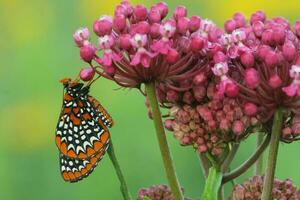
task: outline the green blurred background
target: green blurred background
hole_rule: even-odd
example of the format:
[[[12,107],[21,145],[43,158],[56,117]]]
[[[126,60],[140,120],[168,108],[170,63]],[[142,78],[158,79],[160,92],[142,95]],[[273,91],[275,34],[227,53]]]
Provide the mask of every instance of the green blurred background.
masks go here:
[[[91,27],[93,21],[101,15],[113,13],[113,9],[118,0],[21,0],[0,0],[0,137],[0,199],[17,200],[22,199],[35,200],[62,199],[67,200],[94,199],[121,200],[118,181],[108,157],[105,157],[92,175],[83,181],[73,184],[65,183],[60,176],[58,165],[58,154],[54,141],[54,132],[61,105],[62,87],[58,82],[64,76],[74,77],[82,66],[86,65],[79,59],[79,52],[72,41],[72,34],[78,27],[83,26]],[[93,87],[91,92],[110,112],[116,122],[115,127],[111,129],[116,151],[129,185],[131,191],[134,196],[140,187],[147,187],[153,184],[167,183],[151,120],[148,120],[143,98],[136,90],[117,90],[118,86],[106,80],[100,80]],[[298,18],[300,5],[300,1],[262,0],[228,0],[212,1],[190,0],[166,0],[172,11],[177,4],[183,4],[189,9],[189,15],[195,14],[212,19],[220,26],[224,20],[230,18],[234,12],[240,11],[248,15],[258,9],[265,10],[269,17],[280,15],[285,17],[293,22]],[[171,134],[167,134],[180,181],[187,195],[194,198],[198,197],[203,188],[204,182],[197,156],[193,149],[180,147]],[[277,177],[282,178],[291,177],[300,187],[299,158],[300,143],[294,143],[289,145],[281,145],[277,168]],[[252,136],[242,147],[234,161],[235,167],[251,154],[255,142]],[[148,6],[156,1],[136,0],[132,3],[144,3]],[[252,174],[252,169],[237,180],[241,181]]]

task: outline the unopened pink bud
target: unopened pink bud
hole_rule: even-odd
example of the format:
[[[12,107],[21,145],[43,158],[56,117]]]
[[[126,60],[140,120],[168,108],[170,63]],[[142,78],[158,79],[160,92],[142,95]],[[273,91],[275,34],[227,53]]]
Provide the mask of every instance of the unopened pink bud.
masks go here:
[[[252,53],[250,52],[246,52],[242,54],[241,57],[241,61],[244,66],[248,68],[251,67],[255,66],[254,65],[254,57]]]
[[[285,35],[285,30],[282,28],[277,28],[273,30],[273,37],[272,35],[273,41],[277,44],[282,45],[285,41],[286,33]]]
[[[100,19],[95,21],[93,25],[93,29],[96,34],[101,37],[101,36],[108,35],[111,33],[113,24],[112,23],[112,18],[108,16],[105,16]]]
[[[153,39],[157,39],[156,38],[160,37],[160,24],[156,23],[153,23],[150,28],[150,35]]]
[[[207,152],[208,148],[205,144],[200,145],[198,146],[198,150],[200,153],[204,153]]]
[[[243,133],[245,127],[243,122],[239,120],[235,121],[234,121],[233,125],[232,129],[233,127],[233,132],[237,135],[239,136],[240,135]]]
[[[96,48],[93,45],[89,44],[87,45],[86,45],[80,48],[80,56],[85,62],[89,62],[90,63],[94,57],[96,52]]]
[[[295,47],[292,42],[287,42],[283,45],[282,50],[282,52],[285,59],[290,62],[294,60],[296,56],[297,52],[296,48]]]
[[[167,16],[168,12],[168,5],[164,2],[160,2],[156,4],[157,9],[160,11],[161,19],[165,18]]]
[[[177,22],[177,31],[182,34],[185,34],[189,28],[189,19],[185,17],[182,17],[178,19]]]
[[[264,45],[263,45],[259,47],[258,50],[258,56],[262,59],[264,59],[267,54],[271,49],[270,46]]]
[[[193,102],[194,98],[191,92],[187,91],[186,91],[183,96],[183,102],[187,104],[191,104]]]
[[[219,128],[225,131],[228,131],[230,129],[230,125],[231,126],[229,121],[225,118],[224,118],[222,119],[221,119],[220,123]]]
[[[131,43],[130,39],[131,41],[131,36],[128,34],[122,34],[124,35],[120,35],[119,40],[119,44],[121,48],[125,50],[129,50],[131,47]]]
[[[292,134],[292,129],[289,127],[287,127],[283,129],[282,132],[282,137],[285,138],[289,138]]]
[[[146,8],[144,8],[146,7],[142,5],[138,5],[134,8],[133,12],[135,16],[137,21],[141,21],[146,20],[147,16],[148,16],[148,12]]]
[[[227,85],[226,88],[226,95],[229,97],[236,97],[239,93],[239,87],[233,83],[231,83]]]
[[[266,65],[271,67],[275,67],[278,63],[278,55],[273,51],[269,51],[266,55],[264,59]]]
[[[95,70],[93,68],[89,67],[88,68],[84,68],[81,70],[79,75],[81,80],[85,81],[89,81],[92,80],[95,74]]]
[[[126,27],[126,17],[123,15],[117,15],[114,17],[113,24],[114,29],[120,31],[118,32],[122,32]]]
[[[194,85],[195,85],[199,86],[197,85],[203,85],[207,79],[206,78],[205,74],[204,73],[200,73],[196,75],[193,80]]]
[[[266,18],[266,16],[264,12],[262,11],[258,11],[253,14],[252,15],[250,21],[251,24],[255,24],[254,23],[259,21],[264,22]]]
[[[114,77],[113,76],[115,75],[116,71],[116,69],[114,65],[110,65],[112,66],[103,66],[103,68],[104,72],[110,76]]]
[[[138,33],[140,34],[147,35],[150,31],[150,27],[149,23],[145,21],[142,21],[138,23],[131,27],[131,33],[134,34]]]
[[[166,121],[165,119],[164,125],[167,130],[172,131],[173,131],[173,121],[171,119],[167,119]]]
[[[85,43],[85,41],[88,41],[89,37],[89,30],[86,28],[82,28],[78,29],[73,35],[73,38],[78,47],[82,47]]]
[[[190,47],[192,51],[197,52],[203,49],[205,42],[204,38],[200,37],[201,36],[197,36],[193,38],[192,38],[191,42]]]
[[[161,15],[159,11],[157,10],[151,10],[149,13],[148,18],[150,23],[159,23],[161,20]]]
[[[238,12],[239,13],[235,13],[233,16],[233,19],[236,23],[237,28],[245,27],[246,25],[246,20],[244,15]]]
[[[300,37],[300,20],[296,21],[294,28],[297,36]]]
[[[248,103],[245,103],[244,107],[244,111],[246,115],[251,117],[256,115],[257,113],[257,106],[254,104],[250,102],[246,102]]]
[[[214,55],[213,59],[215,63],[223,63],[227,61],[227,58],[225,54],[221,51],[217,51]]]
[[[200,21],[201,21],[200,17],[196,16],[192,16],[189,21],[189,29],[192,33],[193,32],[197,31],[200,27]]]
[[[261,37],[264,31],[264,26],[265,26],[263,22],[259,21],[257,21],[253,23],[252,28],[254,32],[257,37]]]
[[[300,123],[296,123],[292,125],[292,134],[295,135],[300,135]]]
[[[261,37],[262,37],[261,39],[263,43],[269,45],[273,45],[274,42],[273,37],[273,31],[269,29],[267,30],[266,30],[263,32]]]
[[[179,97],[177,92],[173,90],[168,90],[167,93],[167,97],[166,97],[169,102],[174,103],[177,101],[178,101],[178,99]]]
[[[276,74],[274,75],[272,75],[269,80],[268,83],[273,89],[275,89],[281,86],[282,85],[282,81],[280,77]]]
[[[224,25],[225,31],[228,33],[232,33],[233,30],[235,30],[237,25],[236,26],[236,21],[231,19],[232,20],[227,20]]]
[[[182,17],[186,17],[187,15],[187,9],[183,6],[177,6],[173,14],[173,17],[177,20]]]
[[[252,89],[257,88],[260,82],[259,74],[258,71],[253,68],[249,68],[245,70],[245,72],[244,79],[247,86],[248,87]]]
[[[172,64],[176,63],[179,59],[179,55],[178,51],[174,49],[170,49],[167,54],[166,57],[167,62],[171,64]]]

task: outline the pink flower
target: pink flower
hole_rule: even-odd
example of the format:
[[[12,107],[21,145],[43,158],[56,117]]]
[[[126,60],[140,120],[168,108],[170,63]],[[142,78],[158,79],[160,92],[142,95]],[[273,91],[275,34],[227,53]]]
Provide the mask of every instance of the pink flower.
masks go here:
[[[86,28],[82,28],[78,29],[73,35],[73,38],[78,47],[80,47],[85,46],[83,45],[90,43],[88,42],[89,36],[89,30]]]
[[[289,86],[282,88],[282,89],[288,96],[292,97],[296,95],[300,96],[300,66],[298,65],[293,65],[291,69],[290,70],[290,77],[293,78],[294,78],[292,82]]]
[[[133,47],[137,48],[137,52],[133,55],[131,55],[131,60],[130,64],[135,66],[139,64],[141,64],[146,68],[150,67],[150,62],[152,57],[153,58],[157,55],[154,53],[152,53],[146,50],[144,47],[147,43],[147,35],[137,34],[135,34],[131,39],[131,43]]]
[[[98,41],[99,43],[100,48],[104,51],[103,54],[102,58],[97,58],[96,61],[100,64],[104,66],[111,66],[113,61],[119,61],[123,58],[122,57],[121,55],[114,52],[111,48],[114,44],[114,40],[112,36],[106,35],[102,37],[99,37]]]

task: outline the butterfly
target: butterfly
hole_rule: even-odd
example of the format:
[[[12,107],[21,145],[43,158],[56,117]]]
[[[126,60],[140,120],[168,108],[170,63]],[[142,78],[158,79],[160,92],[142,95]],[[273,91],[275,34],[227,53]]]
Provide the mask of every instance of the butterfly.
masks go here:
[[[110,136],[108,128],[113,127],[113,119],[96,99],[89,95],[89,91],[90,85],[85,85],[77,81],[73,81],[68,78],[61,80],[64,86],[64,92],[63,103],[56,129],[55,142],[59,151],[60,169],[63,179],[68,182],[76,182],[88,176],[92,172],[109,148]]]

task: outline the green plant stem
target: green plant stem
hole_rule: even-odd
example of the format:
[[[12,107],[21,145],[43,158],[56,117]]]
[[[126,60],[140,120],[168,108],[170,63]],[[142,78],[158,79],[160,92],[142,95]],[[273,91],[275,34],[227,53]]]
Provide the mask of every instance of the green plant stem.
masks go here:
[[[264,140],[263,142],[250,157],[250,158],[243,163],[237,168],[229,173],[225,174],[224,175],[222,181],[223,184],[234,179],[242,174],[250,168],[257,160],[261,154],[266,148],[269,145],[270,139],[271,136],[269,134]]]
[[[234,143],[232,146],[232,147],[228,155],[224,161],[221,166],[221,171],[224,172],[228,171],[228,169],[237,152],[239,147],[239,143]]]
[[[205,155],[206,154],[201,153],[200,152],[199,157],[201,164],[201,166],[203,173],[206,179],[208,176],[209,168],[212,166],[209,160]]]
[[[254,171],[254,175],[262,175],[263,169],[263,153],[262,153],[256,162]],[[261,144],[263,141],[264,135],[261,133],[257,133],[257,138],[256,145],[257,149]]]
[[[110,147],[108,149],[108,154],[112,163],[114,167],[119,180],[121,185],[120,187],[124,200],[131,200],[132,198],[127,186],[124,176],[121,170],[120,166],[118,162],[115,154],[114,149],[112,142],[111,140],[110,143]]]
[[[148,99],[152,109],[152,115],[158,141],[165,169],[166,174],[175,200],[183,200],[183,196],[176,174],[168,144],[161,116],[155,90],[155,83],[151,82],[145,84],[145,88]]]
[[[273,121],[272,132],[268,158],[267,165],[266,173],[265,173],[263,190],[262,197],[263,200],[271,200],[271,196],[273,185],[274,178],[276,166],[276,165],[279,143],[281,132],[283,120],[283,110],[282,108],[278,108],[275,113]]]

